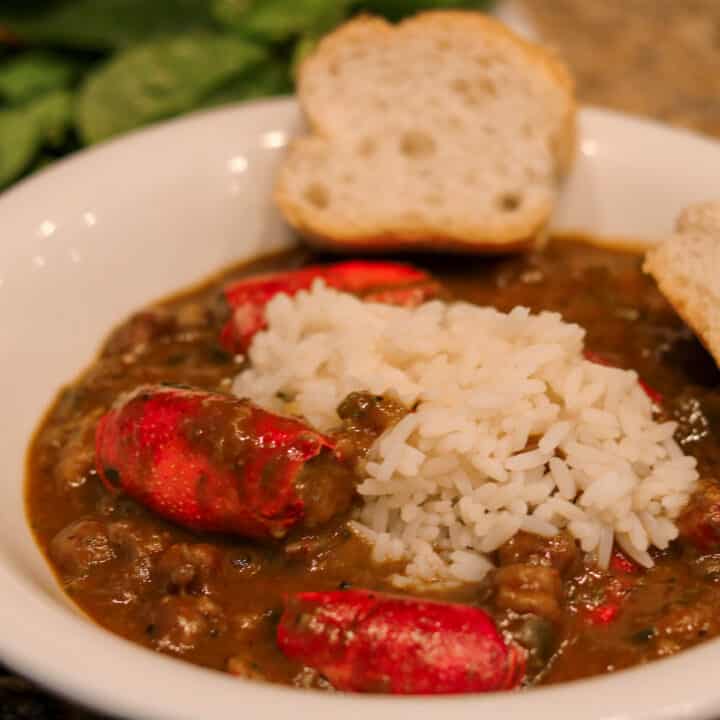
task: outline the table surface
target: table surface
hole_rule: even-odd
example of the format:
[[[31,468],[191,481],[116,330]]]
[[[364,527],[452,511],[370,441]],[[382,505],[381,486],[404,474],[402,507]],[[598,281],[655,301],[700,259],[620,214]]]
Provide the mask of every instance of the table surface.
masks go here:
[[[540,37],[563,57],[574,73],[580,102],[651,117],[667,123],[720,137],[720,3],[714,0],[558,0],[518,0]]]
[[[720,137],[720,3],[715,0],[524,0],[517,0],[541,39],[556,49],[573,71],[580,102],[651,117],[667,123]],[[72,706],[44,693],[0,666],[0,720],[102,720],[98,716]]]

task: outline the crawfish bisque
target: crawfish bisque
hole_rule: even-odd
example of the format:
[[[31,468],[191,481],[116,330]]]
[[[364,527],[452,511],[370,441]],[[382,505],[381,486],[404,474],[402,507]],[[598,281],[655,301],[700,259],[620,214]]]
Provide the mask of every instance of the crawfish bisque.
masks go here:
[[[219,671],[307,688],[364,692],[420,693],[510,691],[610,672],[668,655],[720,634],[720,448],[711,431],[720,418],[717,367],[640,269],[640,258],[565,240],[525,257],[473,260],[423,259],[415,265],[353,261],[331,265],[298,251],[237,268],[176,297],[141,310],[111,332],[98,357],[81,377],[61,391],[36,434],[28,457],[27,512],[35,534],[66,593],[96,622],[136,643]]]

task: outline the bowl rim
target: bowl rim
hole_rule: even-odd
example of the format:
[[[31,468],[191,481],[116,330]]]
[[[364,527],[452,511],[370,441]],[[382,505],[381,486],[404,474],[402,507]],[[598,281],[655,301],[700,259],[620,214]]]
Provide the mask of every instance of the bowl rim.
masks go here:
[[[4,589],[0,615],[5,627],[18,626],[18,618],[33,618],[18,632],[0,634],[0,656],[4,662],[48,689],[98,710],[123,716],[171,720],[202,717],[230,717],[236,715],[239,699],[251,712],[333,719],[338,711],[353,719],[373,713],[388,719],[398,709],[415,713],[419,720],[434,718],[437,713],[451,712],[458,718],[474,718],[480,712],[520,718],[532,713],[540,718],[636,718],[659,720],[708,717],[720,709],[720,691],[712,670],[720,658],[720,639],[683,652],[677,656],[610,675],[548,687],[536,688],[529,692],[465,696],[399,698],[299,692],[291,688],[237,679],[147,651],[99,627],[42,595],[0,555],[0,582]],[[25,179],[0,196],[0,216],[57,188],[58,183],[79,181],[87,170],[140,144],[150,148],[154,140],[195,126],[211,130],[215,121],[228,115],[255,113],[287,117],[296,112],[296,102],[288,97],[202,111],[143,129],[77,153]],[[670,129],[658,123],[604,110],[584,109],[581,116],[588,122],[610,123],[657,134],[659,138],[701,141],[720,155],[720,144],[690,131]],[[123,682],[114,682],[111,672],[117,667],[123,667]],[[97,666],[98,655],[113,658],[106,668]]]

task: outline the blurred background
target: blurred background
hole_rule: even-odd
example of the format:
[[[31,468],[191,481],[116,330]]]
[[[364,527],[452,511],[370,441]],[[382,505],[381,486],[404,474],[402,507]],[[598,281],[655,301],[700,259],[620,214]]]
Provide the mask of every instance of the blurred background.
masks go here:
[[[713,0],[363,0],[0,0],[0,189],[57,158],[84,147],[162,119],[221,104],[292,92],[295,68],[323,34],[352,15],[367,11],[396,20],[424,9],[459,7],[497,12],[557,49],[574,72],[581,101],[643,115],[720,136],[720,3]]]
[[[81,148],[167,118],[223,104],[293,92],[295,68],[323,34],[355,13],[371,12],[396,20],[424,9],[460,7],[494,12],[529,34],[555,48],[573,70],[581,102],[651,117],[660,121],[720,137],[720,2],[714,0],[369,0],[0,0],[0,191],[39,168]],[[95,717],[61,702],[0,668],[0,720],[88,720]]]
[[[493,3],[477,0],[0,0],[0,188],[6,187],[20,176],[65,154],[156,121],[202,108],[292,92],[295,68],[323,34],[351,16],[361,12],[376,13],[395,20],[424,9],[456,7],[486,9]]]

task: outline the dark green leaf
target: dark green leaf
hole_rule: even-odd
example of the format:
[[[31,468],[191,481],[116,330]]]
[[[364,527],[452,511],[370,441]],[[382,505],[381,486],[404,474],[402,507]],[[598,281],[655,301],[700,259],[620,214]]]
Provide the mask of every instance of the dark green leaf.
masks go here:
[[[242,29],[242,22],[252,10],[256,3],[256,0],[212,0],[212,9],[214,17],[221,23],[232,29]]]
[[[214,0],[213,6],[215,15],[219,21],[249,36],[271,43],[282,43],[304,33],[321,34],[329,30],[344,19],[348,12],[350,4],[348,0]]]
[[[58,90],[39,98],[29,105],[27,112],[43,143],[52,147],[58,147],[63,143],[73,118],[73,95],[69,91]]]
[[[36,51],[24,53],[4,62],[0,67],[0,98],[10,104],[20,104],[51,91],[69,87],[75,79],[77,72],[76,63],[59,55]]]
[[[0,187],[5,186],[27,169],[43,145],[61,143],[69,126],[72,115],[72,95],[66,91],[56,91],[40,98],[26,105],[8,110],[0,111]]]
[[[5,3],[0,3],[0,25],[5,25],[25,42],[52,46],[103,50],[125,47],[157,36],[209,28],[212,24],[210,9],[210,0],[58,0],[48,3],[26,3],[29,7],[20,8],[19,2],[9,9]]]
[[[39,137],[34,127],[28,122],[24,112],[20,110],[5,110],[0,112],[0,187],[3,187],[20,175],[25,168],[31,163],[39,146]]]
[[[267,63],[250,72],[235,78],[230,82],[210,95],[203,101],[202,106],[208,107],[237,102],[269,96],[292,93],[292,84],[288,67],[284,63]]]
[[[160,40],[118,53],[111,62],[90,75],[81,93],[78,105],[77,122],[82,138],[90,144],[151,122],[193,109],[214,92],[219,90],[234,78],[248,73],[267,59],[262,48],[229,35],[211,34],[193,34]]]
[[[492,0],[361,0],[359,7],[362,11],[381,15],[391,20],[398,20],[412,14],[423,11],[437,9],[474,9],[483,10],[487,9],[493,4]]]

